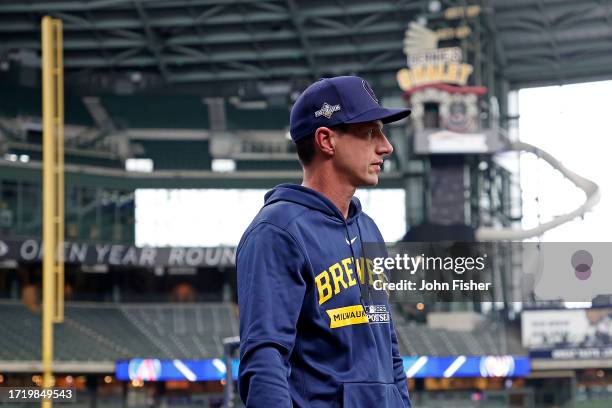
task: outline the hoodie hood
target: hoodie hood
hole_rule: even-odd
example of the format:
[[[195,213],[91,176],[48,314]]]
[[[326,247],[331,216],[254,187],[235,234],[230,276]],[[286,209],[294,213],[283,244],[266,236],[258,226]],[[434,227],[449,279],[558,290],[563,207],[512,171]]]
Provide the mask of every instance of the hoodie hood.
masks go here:
[[[346,220],[340,210],[326,197],[317,191],[301,185],[285,183],[278,186],[266,193],[264,207],[280,201],[290,202],[298,204],[323,213],[331,217],[335,218],[340,222],[350,224],[360,216],[362,212],[361,204],[357,197],[352,197],[349,207],[349,214]]]

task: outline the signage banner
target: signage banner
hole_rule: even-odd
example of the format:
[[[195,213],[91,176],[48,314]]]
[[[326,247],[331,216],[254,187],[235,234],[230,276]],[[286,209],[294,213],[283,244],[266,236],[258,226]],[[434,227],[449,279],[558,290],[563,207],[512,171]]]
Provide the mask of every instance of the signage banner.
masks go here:
[[[403,357],[404,367],[408,378],[498,377],[523,377],[528,375],[530,371],[530,362],[528,357],[522,356],[455,356],[449,357],[421,356],[419,357]],[[225,378],[227,368],[222,359],[190,360],[130,359],[117,361],[115,375],[118,380],[127,381],[135,380],[148,381],[183,380],[194,381],[218,381]],[[237,380],[239,360],[235,358],[232,362],[232,370],[233,378]]]
[[[65,262],[86,265],[103,265],[132,267],[212,267],[235,266],[235,247],[139,247],[121,244],[99,243],[65,242],[64,249],[64,256]],[[43,254],[43,246],[41,241],[33,239],[25,240],[0,240],[0,262],[9,260],[21,262],[40,262]]]
[[[530,355],[535,358],[570,359],[593,359],[612,358],[612,307],[603,308],[539,310],[525,310],[522,314],[522,342],[525,347],[530,350]]]

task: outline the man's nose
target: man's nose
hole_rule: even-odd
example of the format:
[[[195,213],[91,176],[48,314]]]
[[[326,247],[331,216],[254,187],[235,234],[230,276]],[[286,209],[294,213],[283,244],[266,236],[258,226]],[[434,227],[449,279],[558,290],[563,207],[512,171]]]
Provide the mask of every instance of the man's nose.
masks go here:
[[[386,135],[382,134],[381,142],[378,147],[378,151],[377,153],[381,155],[390,155],[393,151],[393,147],[386,136]]]

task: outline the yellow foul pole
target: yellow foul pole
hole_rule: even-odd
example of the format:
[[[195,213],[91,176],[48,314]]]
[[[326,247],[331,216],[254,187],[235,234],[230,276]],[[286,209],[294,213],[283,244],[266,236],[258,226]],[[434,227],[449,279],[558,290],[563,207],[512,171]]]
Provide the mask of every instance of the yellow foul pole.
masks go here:
[[[64,226],[64,171],[63,166],[64,146],[63,66],[62,21],[46,16],[42,19],[42,69],[43,91],[43,287],[42,328],[42,354],[43,388],[53,387],[54,383],[52,372],[53,352],[53,323],[63,322],[64,273],[63,254]],[[49,408],[53,405],[50,400],[46,400],[42,402],[42,408]]]

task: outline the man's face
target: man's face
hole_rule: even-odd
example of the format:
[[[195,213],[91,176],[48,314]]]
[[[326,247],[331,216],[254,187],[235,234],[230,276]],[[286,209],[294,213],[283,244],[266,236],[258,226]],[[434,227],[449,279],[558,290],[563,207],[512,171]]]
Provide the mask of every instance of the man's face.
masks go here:
[[[393,148],[383,132],[383,125],[381,120],[354,124],[349,124],[346,132],[337,132],[335,154],[333,160],[335,169],[350,185],[356,188],[362,186],[376,186],[384,157],[392,153]]]

